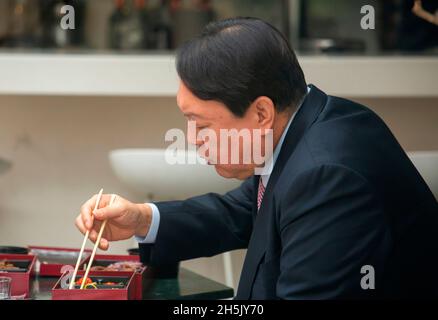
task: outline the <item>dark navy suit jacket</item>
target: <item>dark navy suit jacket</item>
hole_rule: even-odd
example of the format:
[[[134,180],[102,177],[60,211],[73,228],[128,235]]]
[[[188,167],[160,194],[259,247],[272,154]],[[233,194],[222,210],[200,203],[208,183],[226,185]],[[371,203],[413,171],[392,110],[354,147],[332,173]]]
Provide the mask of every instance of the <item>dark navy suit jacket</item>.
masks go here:
[[[161,202],[157,203],[161,218],[156,240],[150,255],[151,264],[165,264],[192,258],[210,256],[238,248],[248,248],[236,297],[238,299],[304,299],[430,297],[438,295],[438,204],[428,187],[383,121],[369,109],[351,101],[327,95],[313,85],[289,129],[267,186],[260,211],[256,213],[256,200],[258,177],[249,178],[238,188],[224,195],[210,193],[183,201]],[[371,284],[372,272],[361,273],[362,266],[372,266],[374,271],[374,289],[365,289],[360,285],[363,277],[367,277],[366,284]]]

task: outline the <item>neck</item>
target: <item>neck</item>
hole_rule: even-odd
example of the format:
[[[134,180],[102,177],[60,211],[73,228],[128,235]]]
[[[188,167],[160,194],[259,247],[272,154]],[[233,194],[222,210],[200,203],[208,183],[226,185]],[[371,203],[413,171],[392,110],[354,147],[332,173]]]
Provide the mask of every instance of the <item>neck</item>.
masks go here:
[[[273,145],[274,149],[276,148],[283,133],[286,128],[291,116],[292,116],[293,112],[281,112],[283,113],[278,113],[274,122],[273,131]]]

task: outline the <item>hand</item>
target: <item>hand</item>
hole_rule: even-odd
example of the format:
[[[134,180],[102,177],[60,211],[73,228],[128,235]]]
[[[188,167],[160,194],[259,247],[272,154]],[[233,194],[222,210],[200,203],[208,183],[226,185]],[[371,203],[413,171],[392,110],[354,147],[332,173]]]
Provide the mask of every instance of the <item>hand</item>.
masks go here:
[[[103,221],[108,220],[99,245],[99,249],[107,250],[109,246],[109,241],[115,241],[128,239],[134,236],[144,237],[149,230],[152,218],[152,208],[147,204],[135,204],[117,195],[113,204],[109,207],[109,203],[112,195],[106,194],[101,197],[98,210],[93,213],[97,199],[97,195],[94,196],[81,207],[81,211],[76,219],[75,223],[78,229],[84,234],[89,230],[89,237],[91,241],[95,242]]]
[[[420,0],[415,0],[414,3],[412,10],[415,13],[417,13],[423,10],[422,3],[422,1]]]

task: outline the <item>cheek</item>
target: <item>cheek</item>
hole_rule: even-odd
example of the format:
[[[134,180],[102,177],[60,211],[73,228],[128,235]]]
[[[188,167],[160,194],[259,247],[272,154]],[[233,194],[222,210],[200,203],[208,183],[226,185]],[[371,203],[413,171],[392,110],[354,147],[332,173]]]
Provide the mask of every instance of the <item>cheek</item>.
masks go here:
[[[255,148],[254,143],[260,144],[253,136],[251,130],[247,129],[240,129],[245,130],[243,133],[236,136],[234,133],[229,135],[225,134],[221,136],[218,149],[218,153],[223,163],[236,164],[248,165],[253,163],[253,150],[260,150],[256,146]]]
[[[248,122],[241,119],[233,119],[235,118],[222,121],[218,120],[214,125],[209,127],[208,132],[215,136],[211,137],[202,130],[196,133],[197,137],[197,145],[202,148],[201,153],[211,160],[212,163],[216,163],[224,165],[233,164],[247,164],[251,162],[251,152],[252,134],[253,130]],[[241,130],[245,130],[249,132],[249,136],[245,135],[246,141],[241,137],[238,138],[230,136],[230,130],[240,132]],[[195,141],[195,138],[191,137],[191,141]]]

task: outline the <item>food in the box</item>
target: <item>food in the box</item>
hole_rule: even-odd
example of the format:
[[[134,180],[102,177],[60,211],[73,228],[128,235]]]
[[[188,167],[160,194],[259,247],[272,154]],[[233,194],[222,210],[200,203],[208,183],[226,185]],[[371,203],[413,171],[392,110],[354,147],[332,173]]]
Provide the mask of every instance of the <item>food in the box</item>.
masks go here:
[[[85,280],[85,283],[84,288],[87,289],[97,289],[97,283],[92,281],[91,279],[87,277]],[[80,287],[82,284],[84,278],[83,277],[81,278],[75,282],[75,285]]]
[[[28,271],[28,269],[30,262],[26,260],[17,260],[1,259],[0,262],[0,272],[17,272],[24,273]]]
[[[81,278],[74,283],[77,285],[81,285],[83,281],[83,277]],[[93,282],[90,278],[86,278],[85,283],[86,285],[91,283]]]
[[[14,263],[9,262],[6,260],[1,260],[0,263],[0,268],[1,270],[8,269],[20,269],[13,264]]]
[[[89,283],[84,286],[85,289],[97,289],[97,286],[95,282],[91,282],[93,283]]]
[[[12,272],[15,271],[25,271],[25,269],[23,269],[15,265],[13,262],[5,260],[1,260],[0,263],[0,271]]]
[[[84,289],[119,289],[124,287],[126,285],[122,282],[106,281],[100,278],[96,278],[95,280],[91,280],[93,279],[86,277],[85,282]],[[75,287],[78,288],[81,286],[83,279],[83,277],[81,278],[75,282]]]
[[[105,267],[106,266],[94,266],[90,269],[93,271],[113,271],[134,272],[140,272],[143,266],[141,262],[133,261],[120,261],[122,262],[118,262],[112,263]]]
[[[114,282],[103,282],[99,284],[102,286],[118,286],[116,287],[124,286],[123,282],[116,283]]]

